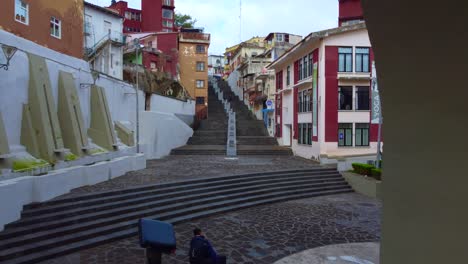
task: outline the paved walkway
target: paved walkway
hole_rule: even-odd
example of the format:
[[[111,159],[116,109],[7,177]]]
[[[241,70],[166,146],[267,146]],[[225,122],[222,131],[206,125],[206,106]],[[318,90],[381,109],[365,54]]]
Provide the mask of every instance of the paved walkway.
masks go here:
[[[379,264],[380,248],[380,243],[352,243],[350,244],[343,244],[333,245],[311,249],[292,255],[274,263],[275,264],[348,264],[352,263],[359,264]]]
[[[200,220],[175,226],[179,247],[175,256],[165,256],[164,263],[184,264],[188,263],[187,259],[188,245],[193,227],[201,227],[213,243],[220,254],[228,255],[230,264],[270,264],[289,256],[310,249],[328,245],[348,243],[375,242],[380,241],[380,217],[381,205],[377,201],[358,194],[345,194],[307,199],[287,202],[252,208],[222,215],[205,218]],[[134,237],[119,241],[48,261],[43,263],[60,264],[145,264],[144,251],[138,247],[138,237]],[[314,262],[303,262],[310,264]]]
[[[269,171],[285,170],[307,168],[318,166],[315,162],[297,157],[283,156],[242,156],[235,160],[227,159],[223,156],[169,156],[159,160],[152,160],[147,162],[147,168],[143,170],[128,173],[118,178],[95,185],[82,187],[74,190],[70,193],[58,198],[75,196],[91,192],[113,190],[136,186],[185,180],[208,177],[213,177],[240,174]]]

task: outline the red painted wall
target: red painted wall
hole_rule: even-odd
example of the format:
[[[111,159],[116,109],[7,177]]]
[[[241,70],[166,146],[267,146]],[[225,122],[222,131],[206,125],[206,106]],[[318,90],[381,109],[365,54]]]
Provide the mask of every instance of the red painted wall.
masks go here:
[[[370,124],[370,141],[373,142],[377,142],[378,140],[378,124]],[[372,112],[373,108],[372,107],[373,103],[372,92],[370,95],[370,99],[371,113],[370,120],[372,120]],[[370,66],[374,60],[374,54],[372,48],[370,50]],[[371,91],[372,89],[372,82],[371,80],[370,85]],[[382,142],[383,140],[383,134],[382,132],[381,136]]]
[[[142,0],[142,30],[145,32],[159,32],[163,31],[163,19],[162,15],[163,5],[163,0]],[[175,5],[174,0],[172,0],[172,6],[164,6],[164,9],[169,9],[174,11]],[[174,15],[172,19],[164,19],[170,21],[174,24]],[[174,26],[166,29],[174,30]]]
[[[299,61],[296,61],[294,64],[294,84],[297,84],[299,81]]]
[[[361,5],[361,1],[359,0],[340,0],[339,5],[339,23],[341,27],[342,22],[349,21],[347,20],[363,19],[363,11]]]
[[[165,72],[170,72],[174,77],[177,73],[178,55],[178,33],[174,32],[175,33],[164,33],[158,34],[157,45],[158,49],[160,50],[165,54],[170,56],[171,57],[166,60],[166,63]]]
[[[115,4],[108,7],[110,8],[118,11],[120,15],[124,17],[123,27],[124,26],[123,32],[126,33],[138,32],[142,29],[142,25],[141,21],[138,21],[125,18],[125,12],[127,11],[129,12],[140,13],[141,16],[141,10],[134,9],[130,8],[128,8],[128,3],[124,1],[120,1]],[[128,31],[127,28],[133,28],[137,30],[135,31]]]
[[[298,89],[294,87],[293,92],[293,129],[294,127],[293,137],[294,139],[298,139],[298,100]]]
[[[338,47],[334,46],[326,46],[325,49],[325,142],[338,142],[338,81],[337,77],[338,73]]]
[[[319,96],[318,91],[319,91],[318,86],[319,88],[318,82],[319,84],[320,69],[319,65],[321,65],[317,62],[319,62],[319,49],[315,49],[313,52],[313,63],[317,63],[317,69],[318,73],[317,78],[317,85],[316,94],[317,102],[315,107],[317,112],[317,118],[319,117],[318,108],[318,100]],[[319,122],[317,122],[317,136],[312,136],[312,141],[314,142],[318,142],[319,126]],[[313,119],[313,115],[312,114],[312,119]],[[312,121],[313,124],[313,120]]]

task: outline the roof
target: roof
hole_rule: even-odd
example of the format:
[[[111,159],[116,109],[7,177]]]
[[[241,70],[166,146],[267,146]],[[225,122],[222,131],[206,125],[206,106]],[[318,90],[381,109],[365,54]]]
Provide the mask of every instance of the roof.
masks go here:
[[[283,61],[285,57],[289,55],[292,52],[298,49],[305,44],[313,41],[318,40],[332,36],[346,33],[363,29],[366,29],[366,25],[364,21],[356,24],[334,28],[316,32],[311,33],[302,40],[292,47],[277,59],[265,67],[269,69],[275,66]]]
[[[292,33],[280,32],[271,32],[273,33],[269,33],[267,36],[266,38],[265,36],[265,41],[267,41],[273,38],[274,34],[286,34],[292,36],[296,36],[301,37],[300,35],[290,34]]]
[[[117,11],[112,9],[99,6],[85,1],[84,4],[84,5],[94,9],[117,17],[123,19],[124,17],[120,15]]]

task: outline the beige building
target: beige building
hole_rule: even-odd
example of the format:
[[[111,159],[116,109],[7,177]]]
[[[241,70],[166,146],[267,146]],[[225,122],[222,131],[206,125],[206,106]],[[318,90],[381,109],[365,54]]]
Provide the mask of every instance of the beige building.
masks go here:
[[[201,30],[189,29],[183,29],[179,36],[179,53],[180,75],[180,81],[182,85],[187,91],[192,98],[196,100],[196,112],[197,116],[201,115],[205,116],[208,103],[208,50],[210,43],[210,34],[204,34]]]

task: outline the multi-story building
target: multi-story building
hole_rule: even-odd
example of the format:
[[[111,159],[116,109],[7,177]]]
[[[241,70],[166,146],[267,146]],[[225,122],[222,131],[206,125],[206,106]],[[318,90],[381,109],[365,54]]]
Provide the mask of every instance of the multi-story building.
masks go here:
[[[85,57],[90,63],[92,69],[122,80],[123,64],[123,47],[125,43],[124,37],[122,33],[123,23],[123,17],[119,15],[116,11],[98,6],[84,1],[85,6],[84,11],[85,16],[84,31],[84,45]]]
[[[269,47],[268,52],[272,62],[278,58],[282,55],[289,49],[296,44],[302,40],[302,36],[288,33],[286,33],[272,32],[265,38],[266,46]]]
[[[332,157],[375,154],[377,150],[378,125],[371,121],[371,72],[373,60],[373,54],[365,23],[361,21],[347,24],[337,28],[312,33],[282,56],[267,67],[276,71],[276,136],[282,145],[291,146],[295,154],[307,158],[322,160]],[[340,16],[340,21],[347,21],[345,17]],[[348,1],[340,1],[341,4]]]
[[[20,0],[2,0],[0,11],[0,28],[16,35],[52,49],[58,52],[78,58],[83,58],[83,34],[79,33],[83,31],[83,10],[84,8],[83,1],[67,0],[61,0],[58,6],[57,1],[53,0],[32,1]]]
[[[179,35],[179,50],[180,76],[180,81],[183,87],[186,89],[190,96],[196,100],[196,112],[198,113],[206,110],[208,103],[208,50],[210,43],[210,34],[203,33],[203,30],[191,29],[182,29]]]
[[[134,9],[128,7],[128,2],[124,1],[119,1],[111,5],[109,8],[116,10],[125,18],[123,31],[124,33],[145,32],[170,32],[177,31],[174,22],[175,18],[174,9],[175,9],[174,0],[141,0],[141,4],[142,10]]]
[[[127,34],[127,45],[124,51],[124,64],[129,65],[133,64],[142,65],[147,69],[154,72],[164,72],[168,78],[175,80],[179,80],[179,74],[177,68],[179,62],[178,51],[172,47],[177,47],[178,39],[178,33],[174,32],[150,32],[146,33],[141,33]],[[134,40],[137,39],[140,46],[136,52]]]
[[[220,55],[209,55],[208,58],[208,75],[213,76],[217,76],[221,77],[224,76],[224,72],[225,62],[224,56]]]

